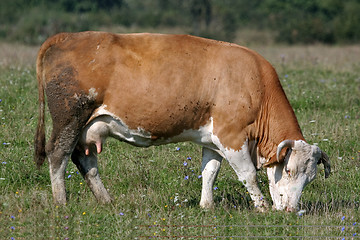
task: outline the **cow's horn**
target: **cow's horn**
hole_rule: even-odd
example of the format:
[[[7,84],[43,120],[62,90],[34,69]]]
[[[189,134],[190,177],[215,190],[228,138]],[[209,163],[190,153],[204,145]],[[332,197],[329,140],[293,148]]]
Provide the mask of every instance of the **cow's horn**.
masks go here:
[[[318,164],[322,163],[324,164],[325,178],[328,178],[331,172],[331,168],[330,161],[328,156],[325,152],[321,151],[321,157],[318,162]]]
[[[293,148],[294,146],[294,140],[286,140],[282,141],[278,146],[277,151],[277,161],[280,162],[279,157],[281,152],[285,147],[289,148]]]

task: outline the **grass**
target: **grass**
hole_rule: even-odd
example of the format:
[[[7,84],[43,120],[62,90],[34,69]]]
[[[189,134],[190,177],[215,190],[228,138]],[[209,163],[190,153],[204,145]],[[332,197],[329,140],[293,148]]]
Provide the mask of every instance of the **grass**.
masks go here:
[[[66,175],[66,181],[69,203],[61,208],[53,204],[47,164],[38,172],[32,162],[33,152],[33,138],[37,117],[37,88],[34,65],[37,48],[6,44],[0,45],[0,93],[0,239],[143,239],[151,237],[166,238],[170,236],[187,239],[207,238],[212,239],[248,238],[258,236],[270,238],[283,238],[316,236],[325,240],[327,235],[349,239],[358,237],[360,216],[360,76],[360,46],[338,46],[254,47],[276,67],[283,86],[294,109],[307,141],[316,144],[329,155],[332,165],[332,175],[325,180],[322,165],[315,181],[305,188],[299,207],[307,212],[300,215],[274,211],[258,214],[253,207],[245,188],[238,182],[232,169],[224,162],[216,183],[215,197],[216,209],[207,211],[199,208],[201,185],[200,171],[201,150],[198,145],[183,143],[147,148],[136,148],[114,140],[109,140],[99,158],[100,171],[103,181],[116,201],[110,205],[101,205],[97,203],[73,164],[69,163]],[[265,170],[259,171],[260,187],[270,202]],[[49,117],[47,135],[51,132]]]

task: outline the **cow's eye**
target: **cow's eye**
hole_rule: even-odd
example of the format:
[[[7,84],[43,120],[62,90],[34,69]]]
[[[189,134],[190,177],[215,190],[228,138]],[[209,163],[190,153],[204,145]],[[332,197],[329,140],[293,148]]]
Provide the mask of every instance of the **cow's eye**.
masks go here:
[[[286,165],[285,170],[286,174],[290,177],[291,177],[291,172],[290,171],[287,167]]]

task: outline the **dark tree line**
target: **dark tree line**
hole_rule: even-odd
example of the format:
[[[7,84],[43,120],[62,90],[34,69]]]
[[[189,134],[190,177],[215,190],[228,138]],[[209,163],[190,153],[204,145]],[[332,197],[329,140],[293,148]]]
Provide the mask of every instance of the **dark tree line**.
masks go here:
[[[21,41],[28,43],[38,44],[50,35],[62,31],[74,31],[95,30],[111,26],[119,26],[145,28],[178,27],[188,33],[218,39],[231,41],[235,38],[237,29],[255,29],[259,31],[265,30],[273,32],[277,42],[294,43],[349,43],[360,42],[360,0],[224,0],[104,0],[12,0],[10,1],[0,1],[0,39]]]

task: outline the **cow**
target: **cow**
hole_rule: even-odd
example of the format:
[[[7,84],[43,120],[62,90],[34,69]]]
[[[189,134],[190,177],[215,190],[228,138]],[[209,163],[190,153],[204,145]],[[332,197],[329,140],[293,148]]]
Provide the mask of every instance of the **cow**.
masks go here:
[[[226,159],[234,170],[239,180],[247,189],[256,208],[264,212],[270,207],[258,186],[256,172],[261,167],[267,168],[270,192],[273,202],[273,209],[295,211],[304,187],[315,178],[318,164],[323,163],[326,177],[330,175],[330,164],[328,156],[316,146],[306,142],[300,129],[298,122],[280,83],[277,73],[268,61],[254,51],[236,44],[186,35],[137,33],[133,34],[116,34],[90,31],[77,33],[60,33],[45,41],[39,51],[36,64],[39,98],[39,117],[35,139],[35,162],[39,168],[48,157],[53,197],[55,204],[66,204],[66,197],[64,177],[69,158],[76,165],[98,202],[107,203],[113,201],[100,179],[97,163],[97,156],[102,150],[107,137],[112,137],[138,147],[146,147],[163,144],[189,141],[202,145],[202,187],[200,204],[201,208],[214,208],[213,185],[220,168],[222,159]],[[52,133],[46,144],[44,129],[45,95],[52,120]]]

